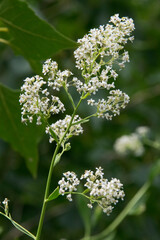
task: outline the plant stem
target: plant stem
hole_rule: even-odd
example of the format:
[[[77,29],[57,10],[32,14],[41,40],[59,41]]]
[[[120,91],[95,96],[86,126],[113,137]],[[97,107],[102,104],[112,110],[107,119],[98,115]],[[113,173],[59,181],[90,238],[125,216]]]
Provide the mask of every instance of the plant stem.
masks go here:
[[[57,154],[60,147],[60,146],[58,143],[57,146],[53,155],[49,171],[48,176],[45,192],[43,203],[42,207],[41,214],[38,227],[36,238],[36,240],[39,240],[41,235],[42,228],[44,220],[45,213],[47,204],[46,200],[47,200],[49,193],[50,185],[53,169],[55,159]]]
[[[74,117],[78,108],[80,104],[83,99],[83,93],[82,96],[79,101],[76,107],[73,112],[70,122],[63,136],[57,144],[56,148],[53,155],[49,171],[47,180],[45,192],[42,208],[39,223],[36,238],[35,240],[40,240],[40,238],[42,230],[44,219],[46,209],[47,205],[47,201],[49,194],[50,185],[53,171],[55,159],[56,159],[56,156],[63,141],[71,126],[74,119]]]

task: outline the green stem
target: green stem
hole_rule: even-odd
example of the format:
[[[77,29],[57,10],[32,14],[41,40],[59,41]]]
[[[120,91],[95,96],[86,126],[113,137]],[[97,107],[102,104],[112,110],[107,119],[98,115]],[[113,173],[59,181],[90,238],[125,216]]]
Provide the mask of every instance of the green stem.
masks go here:
[[[130,201],[124,209],[112,223],[103,231],[101,233],[90,237],[90,240],[101,240],[108,236],[109,234],[113,232],[116,228],[124,219],[128,214],[130,211],[142,197],[147,191],[149,188],[151,184],[150,180],[149,182],[148,180],[140,189]],[[84,237],[84,238],[80,240],[87,240],[89,239]]]
[[[12,219],[12,218],[1,212],[0,213],[0,214],[7,218],[10,222],[11,221],[12,224],[20,231],[24,233],[30,237],[34,239],[36,239],[36,237],[30,232],[19,224]]]
[[[72,97],[70,93],[69,93],[67,88],[65,86],[64,89],[73,107],[73,109],[75,109],[75,105]]]
[[[47,205],[47,201],[49,194],[50,185],[53,171],[55,159],[61,145],[72,124],[74,117],[79,106],[83,98],[83,94],[79,101],[76,107],[73,112],[70,122],[64,134],[59,143],[57,143],[57,146],[54,152],[51,163],[48,175],[46,186],[44,198],[41,213],[38,228],[36,238],[36,240],[40,240],[40,238],[42,230],[44,219],[46,209]]]
[[[160,150],[160,143],[156,141],[153,141],[149,139],[145,139],[144,142],[145,144],[156,149]]]
[[[41,235],[42,228],[44,220],[45,213],[47,204],[47,201],[46,201],[48,197],[49,193],[50,186],[51,180],[53,169],[55,159],[57,154],[60,147],[60,144],[57,144],[57,146],[53,155],[49,171],[48,176],[45,192],[43,203],[42,207],[41,214],[38,227],[36,238],[36,240],[39,240]]]

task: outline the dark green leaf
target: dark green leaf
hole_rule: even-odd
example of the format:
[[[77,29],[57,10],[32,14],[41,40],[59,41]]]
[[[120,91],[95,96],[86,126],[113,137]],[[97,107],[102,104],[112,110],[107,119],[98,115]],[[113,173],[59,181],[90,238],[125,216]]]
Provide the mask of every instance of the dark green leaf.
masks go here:
[[[36,175],[38,159],[37,144],[44,132],[44,126],[38,126],[35,124],[29,124],[26,126],[25,124],[21,123],[21,111],[19,101],[19,91],[14,91],[2,85],[0,85],[0,138],[1,138],[11,144],[12,148],[18,152],[25,158],[27,166],[30,171],[34,176]]]
[[[78,45],[73,41],[57,31],[55,28],[42,19],[37,16],[34,12],[27,4],[25,1],[15,0],[2,0],[0,4],[0,19],[5,25],[8,28],[10,37],[10,43],[11,47],[15,50],[15,52],[22,55],[31,62],[31,65],[36,68],[39,64],[39,61],[44,60],[52,56],[56,52],[62,49],[66,49],[74,47]]]
[[[47,200],[48,201],[54,200],[55,199],[60,195],[59,192],[59,187],[57,187],[50,195]]]

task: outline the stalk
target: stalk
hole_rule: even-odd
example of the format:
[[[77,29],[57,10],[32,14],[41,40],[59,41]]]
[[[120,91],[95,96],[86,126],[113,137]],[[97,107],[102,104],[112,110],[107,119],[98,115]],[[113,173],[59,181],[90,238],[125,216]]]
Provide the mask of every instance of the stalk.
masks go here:
[[[35,240],[40,240],[42,229],[44,221],[44,218],[46,210],[47,205],[47,201],[49,194],[50,185],[53,171],[55,159],[57,154],[58,154],[59,148],[60,148],[63,141],[71,126],[75,115],[78,108],[80,104],[83,99],[83,93],[82,96],[79,101],[76,107],[73,112],[70,122],[63,136],[60,141],[57,145],[53,155],[49,170],[46,186],[44,197],[41,213],[39,222],[38,227],[36,238]]]

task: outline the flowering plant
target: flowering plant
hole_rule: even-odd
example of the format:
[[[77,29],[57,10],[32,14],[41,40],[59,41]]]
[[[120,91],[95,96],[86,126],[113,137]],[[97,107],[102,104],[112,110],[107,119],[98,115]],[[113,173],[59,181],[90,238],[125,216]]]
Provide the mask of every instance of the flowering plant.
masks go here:
[[[8,203],[8,199],[3,200],[1,207],[5,210],[1,214],[5,216],[20,230],[35,240],[40,240],[47,203],[61,195],[66,195],[68,200],[72,202],[72,195],[77,194],[81,195],[88,199],[88,207],[92,208],[94,203],[97,203],[108,216],[111,213],[115,204],[121,199],[123,200],[124,196],[123,186],[119,179],[113,178],[109,181],[104,176],[103,169],[100,167],[96,168],[96,171],[86,170],[79,180],[75,173],[70,171],[63,173],[63,177],[58,183],[59,186],[50,194],[50,185],[54,167],[61,159],[62,154],[66,151],[70,150],[71,146],[69,141],[72,136],[76,136],[83,133],[83,124],[89,121],[91,117],[105,118],[111,121],[113,117],[120,114],[120,110],[126,107],[129,101],[129,96],[120,90],[116,89],[115,82],[118,76],[118,70],[124,68],[126,62],[129,62],[129,54],[124,49],[125,44],[129,41],[133,41],[132,31],[134,30],[134,25],[133,20],[126,17],[121,18],[116,14],[110,18],[109,24],[100,27],[96,29],[91,29],[83,38],[78,40],[78,48],[74,51],[74,55],[76,62],[76,67],[81,71],[81,75],[80,79],[74,76],[72,72],[68,70],[62,71],[58,69],[58,64],[54,61],[49,59],[44,62],[42,72],[43,77],[38,75],[25,79],[21,91],[20,99],[22,120],[25,124],[32,123],[35,118],[37,125],[45,124],[45,133],[48,134],[50,143],[55,142],[56,146],[51,163],[47,180],[43,204],[36,237],[13,220],[9,212]],[[73,110],[72,115],[65,115],[64,118],[54,122],[52,116],[66,111],[66,106],[56,94],[62,89],[65,91]],[[83,101],[87,101],[87,104],[95,109],[92,115],[81,118],[77,113],[79,106]],[[102,88],[106,91],[106,99],[99,99],[97,100],[95,96]],[[74,88],[79,93],[79,100],[77,104],[70,92],[70,88]],[[81,192],[77,191],[77,187],[80,183],[80,181],[84,181],[84,190]]]

